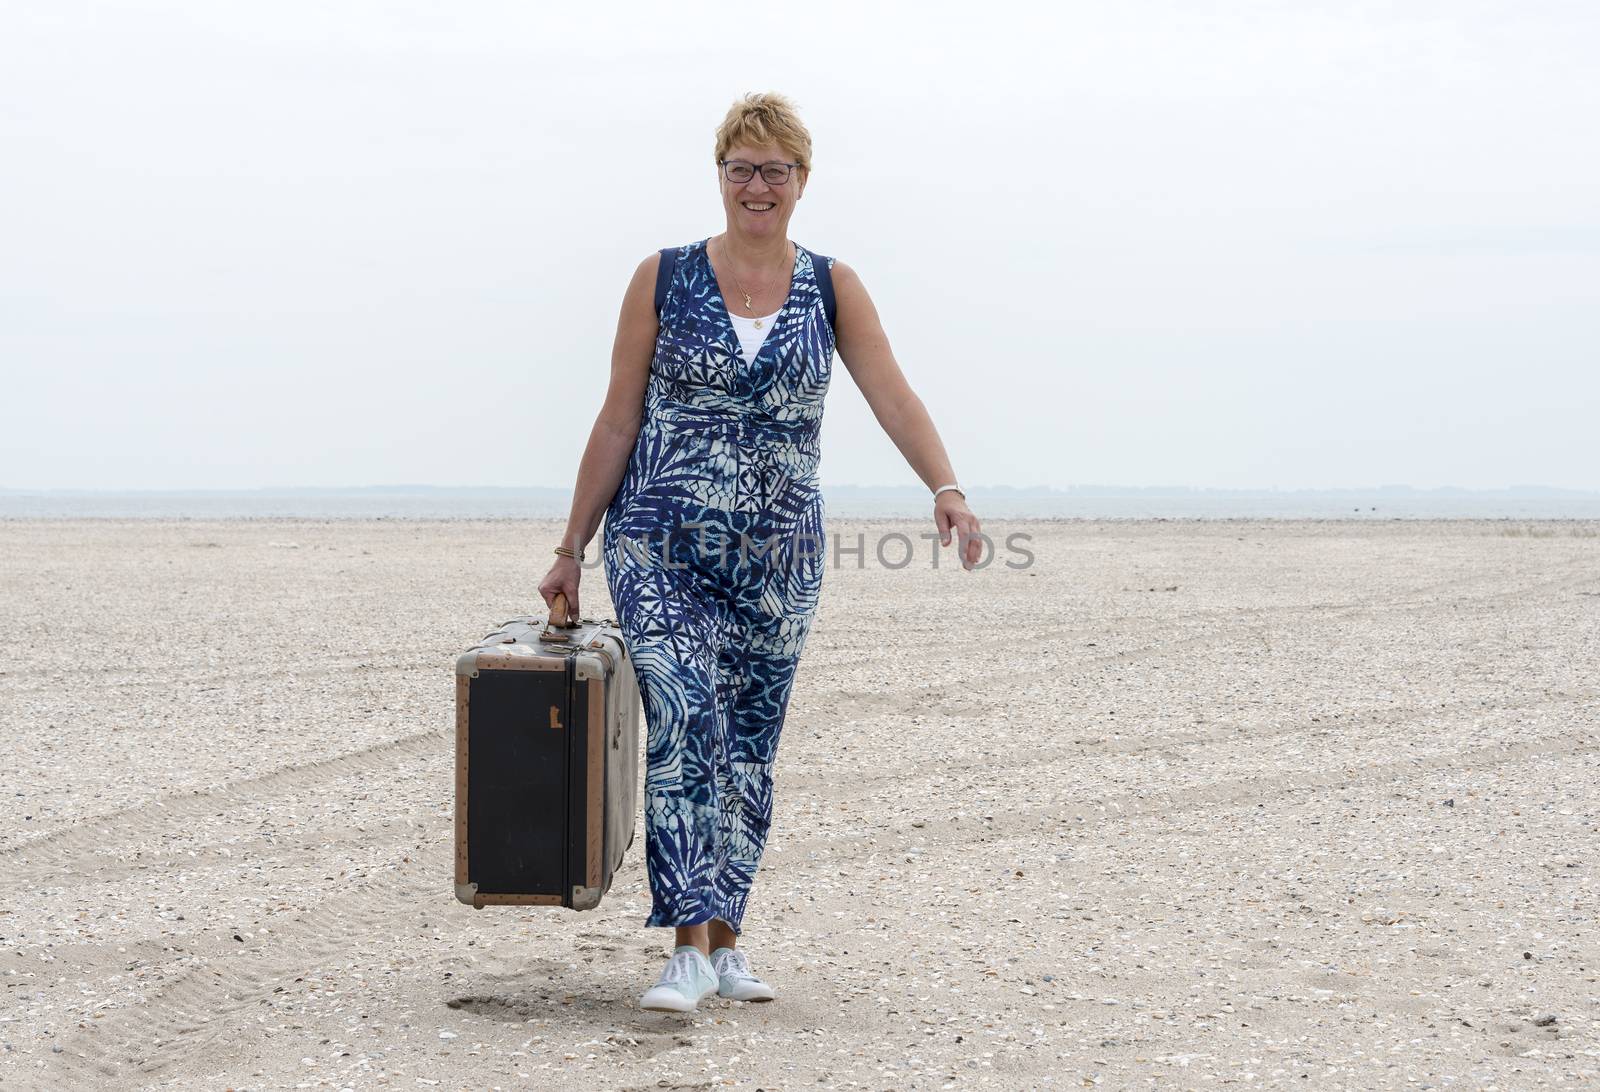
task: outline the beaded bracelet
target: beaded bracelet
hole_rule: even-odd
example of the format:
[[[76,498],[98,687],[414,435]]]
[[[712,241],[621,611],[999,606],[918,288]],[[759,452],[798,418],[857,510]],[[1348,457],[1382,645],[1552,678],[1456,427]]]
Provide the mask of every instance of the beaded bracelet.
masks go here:
[[[553,551],[558,555],[570,557],[580,561],[580,564],[585,558],[585,552],[581,550],[575,551],[568,547],[564,546],[556,546]]]

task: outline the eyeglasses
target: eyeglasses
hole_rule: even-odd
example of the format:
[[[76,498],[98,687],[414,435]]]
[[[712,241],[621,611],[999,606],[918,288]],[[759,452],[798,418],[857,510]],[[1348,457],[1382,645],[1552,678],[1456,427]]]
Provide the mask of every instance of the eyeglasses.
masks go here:
[[[757,166],[742,160],[720,160],[720,164],[728,181],[736,183],[744,183],[753,179]],[[759,165],[763,180],[770,185],[784,185],[789,179],[793,168],[801,165],[797,163],[770,162]]]

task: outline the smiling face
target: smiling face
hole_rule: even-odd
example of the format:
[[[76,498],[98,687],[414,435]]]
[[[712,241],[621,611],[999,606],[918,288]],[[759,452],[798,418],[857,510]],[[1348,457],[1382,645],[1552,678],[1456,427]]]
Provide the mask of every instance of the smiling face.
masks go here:
[[[803,191],[806,172],[799,168],[793,169],[787,182],[779,185],[768,184],[758,169],[749,181],[739,184],[728,180],[722,166],[718,164],[717,169],[729,232],[753,240],[786,239],[789,220]],[[730,161],[741,160],[757,166],[774,162],[793,163],[796,158],[776,145],[737,144],[730,148],[724,158]]]

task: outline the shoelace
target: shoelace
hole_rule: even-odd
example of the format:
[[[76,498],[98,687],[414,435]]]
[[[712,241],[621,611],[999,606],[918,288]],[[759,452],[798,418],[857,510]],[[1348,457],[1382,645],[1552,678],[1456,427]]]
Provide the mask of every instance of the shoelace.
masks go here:
[[[693,953],[684,952],[673,955],[658,981],[658,985],[672,985],[682,982],[688,982],[693,980],[697,964]]]
[[[722,975],[727,976],[755,980],[759,981],[755,975],[751,973],[746,955],[739,949],[735,949],[723,957],[723,964]]]

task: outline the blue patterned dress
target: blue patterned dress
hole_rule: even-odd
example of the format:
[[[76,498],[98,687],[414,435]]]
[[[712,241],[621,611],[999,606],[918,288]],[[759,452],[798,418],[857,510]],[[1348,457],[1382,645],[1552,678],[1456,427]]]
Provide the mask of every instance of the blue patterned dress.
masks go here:
[[[643,695],[648,740],[645,794],[646,863],[654,902],[646,926],[680,926],[722,919],[737,933],[766,839],[773,809],[772,771],[797,665],[817,607],[825,560],[824,508],[817,477],[820,426],[835,347],[808,251],[797,246],[790,293],[753,362],[746,363],[707,255],[709,239],[682,247],[664,303],[637,441],[605,520],[602,545],[608,585]]]

